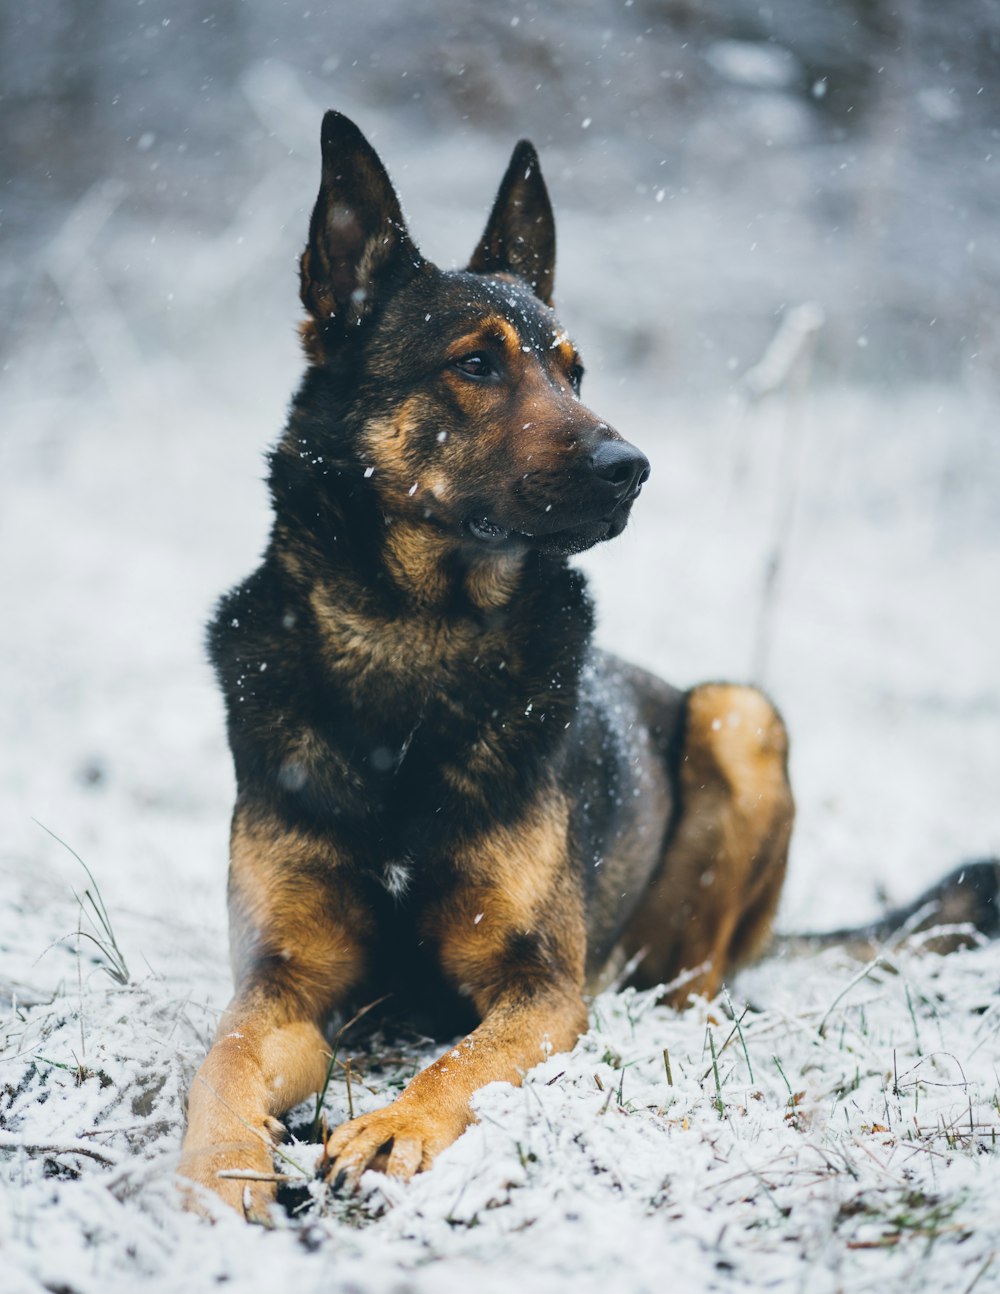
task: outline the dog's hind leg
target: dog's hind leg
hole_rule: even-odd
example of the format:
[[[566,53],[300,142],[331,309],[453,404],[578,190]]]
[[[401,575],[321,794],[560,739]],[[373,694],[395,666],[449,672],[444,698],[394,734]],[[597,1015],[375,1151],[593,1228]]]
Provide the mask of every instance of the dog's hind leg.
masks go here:
[[[338,864],[320,844],[281,826],[273,819],[238,811],[233,824],[230,912],[236,994],[223,1016],[214,1043],[192,1085],[180,1171],[185,1178],[207,1188],[249,1219],[267,1223],[269,1205],[275,1195],[273,1147],[283,1131],[277,1117],[323,1086],[330,1054],[319,1025],[360,977],[362,955],[359,939],[367,920],[347,887],[332,887]],[[198,1195],[189,1192],[189,1203],[199,1208]]]
[[[711,684],[688,693],[684,740],[674,774],[680,808],[661,865],[623,939],[627,957],[641,957],[632,981],[641,987],[673,983],[666,999],[680,1006],[691,994],[714,995],[730,968],[757,955],[767,940],[783,882],[794,807],[787,776],[787,736],[782,720],[765,696],[754,688]]]

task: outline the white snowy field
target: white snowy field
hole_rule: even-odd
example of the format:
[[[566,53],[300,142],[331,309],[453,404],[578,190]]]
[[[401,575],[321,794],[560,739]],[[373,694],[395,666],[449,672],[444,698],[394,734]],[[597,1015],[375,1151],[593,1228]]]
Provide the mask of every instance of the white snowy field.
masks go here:
[[[220,708],[201,650],[201,626],[215,594],[250,568],[267,532],[260,452],[276,430],[297,364],[288,340],[212,383],[164,362],[80,405],[47,390],[40,358],[7,375],[0,499],[2,836],[0,840],[0,1286],[6,1291],[261,1290],[580,1290],[660,1291],[669,1280],[696,1290],[986,1290],[1000,1285],[996,1136],[1000,1123],[1000,946],[944,957],[893,949],[866,971],[837,954],[766,962],[731,984],[726,997],[677,1015],[633,994],[600,997],[579,1047],[533,1071],[522,1091],[497,1085],[477,1099],[481,1120],[425,1176],[402,1188],[369,1174],[363,1199],[345,1203],[302,1188],[270,1234],[225,1217],[213,1227],[181,1212],[173,1186],[186,1089],[228,993],[223,886],[231,779]],[[789,719],[800,818],[780,926],[798,930],[860,920],[911,894],[959,860],[1000,850],[1000,751],[998,458],[990,393],[914,387],[892,396],[842,390],[777,397],[755,410],[727,397],[699,405],[669,403],[661,389],[598,372],[589,400],[651,455],[654,474],[627,535],[587,558],[601,610],[601,640],[679,681],[760,674]],[[390,1039],[360,1052],[346,1036],[355,1110],[385,1102],[426,1051]],[[38,822],[69,844],[93,872],[128,973],[125,984],[112,979],[85,892],[92,886],[80,864]],[[761,636],[763,574],[775,534],[784,559]],[[312,1171],[317,1147],[292,1141],[277,1166],[293,1178]],[[346,1118],[349,1094],[339,1075],[327,1096],[327,1120]],[[307,1143],[315,1111],[291,1120]]]
[[[1000,854],[1000,461],[997,320],[995,0],[949,6],[603,0],[479,6],[444,0],[378,5],[171,4],[55,2],[0,11],[2,131],[0,378],[0,1294],[172,1294],[228,1287],[246,1294],[653,1292],[982,1294],[1000,1288],[1000,942],[940,958],[908,946],[861,967],[838,953],[768,960],[681,1015],[631,994],[601,996],[576,1051],[476,1098],[481,1120],[425,1175],[403,1188],[369,1174],[360,1200],[327,1199],[313,1181],[315,1107],[296,1111],[278,1169],[296,1179],[270,1233],[225,1216],[213,1227],[181,1211],[174,1186],[186,1091],[229,993],[224,895],[232,780],[221,706],[202,651],[202,627],[216,596],[251,569],[269,528],[262,460],[298,375],[295,267],[319,173],[318,124],[328,105],[352,114],[385,158],[423,251],[448,266],[471,251],[516,137],[538,144],[560,228],[557,299],[588,364],[584,398],[650,456],[654,472],[625,535],[585,558],[600,608],[600,640],[682,685],[719,677],[763,682],[788,719],[799,816],[779,928],[795,932],[867,921],[963,860]],[[347,1036],[325,1106],[329,1124],[388,1100],[429,1050],[411,1041]],[[813,353],[808,337],[771,396],[751,404],[745,376],[788,307],[809,298],[827,313]]]

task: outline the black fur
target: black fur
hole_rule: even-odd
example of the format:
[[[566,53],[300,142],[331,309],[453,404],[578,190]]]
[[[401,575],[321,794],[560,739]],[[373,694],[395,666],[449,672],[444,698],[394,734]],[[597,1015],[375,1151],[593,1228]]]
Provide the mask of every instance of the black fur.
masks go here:
[[[309,276],[336,259],[322,247],[329,209],[334,127],[324,124],[324,181],[303,263],[303,299],[315,316],[318,301],[334,302],[334,314],[317,319],[310,345],[311,362],[292,404],[288,426],[269,459],[274,525],[260,568],[222,600],[209,627],[209,651],[224,694],[240,802],[257,804],[291,826],[320,834],[364,876],[382,934],[378,964],[395,983],[413,979],[412,913],[448,887],[449,844],[519,818],[546,785],[559,787],[573,799],[574,862],[590,902],[594,957],[605,957],[628,916],[621,869],[608,864],[618,840],[632,829],[642,773],[628,731],[641,724],[665,753],[682,718],[683,695],[593,651],[593,612],[583,576],[567,564],[567,555],[620,531],[638,487],[612,509],[589,501],[589,452],[596,443],[624,441],[576,400],[580,363],[565,380],[552,344],[563,330],[531,284],[550,290],[554,247],[550,208],[533,151],[525,183],[523,147],[516,151],[491,222],[469,271],[443,272],[419,258],[402,224],[395,198],[365,144],[360,162],[341,167],[364,193],[337,197],[359,214],[344,219],[356,250],[372,230],[384,230],[388,245],[365,291],[363,315],[350,305],[361,271],[339,259],[325,286]],[[512,486],[521,512],[491,549],[470,533],[464,518],[495,513],[497,487],[510,472],[503,445],[516,411],[516,392],[502,396],[488,423],[474,421],[441,380],[449,345],[480,320],[500,316],[510,325],[566,413],[566,430],[550,432],[561,469]],[[455,440],[497,434],[496,448],[466,449],[453,475],[457,517],[432,511],[416,519],[442,544],[443,588],[430,597],[394,573],[386,548],[400,520],[382,489],[383,470],[366,471],[370,432],[416,395],[432,413],[410,434],[409,452],[433,466],[444,427]],[[436,661],[426,650],[418,669],[404,650],[367,673],[334,649],[314,603],[317,590],[360,621],[372,642],[407,625],[415,641],[449,633],[462,634],[468,646]],[[475,566],[506,558],[517,564],[516,586],[507,599],[483,608],[468,592]],[[627,885],[636,901],[662,850],[661,838],[649,840]],[[487,775],[458,786],[451,771],[473,767],[473,752],[485,742],[494,754]],[[527,938],[509,950],[529,980],[545,949]],[[404,895],[386,896],[383,870],[402,859],[410,875]],[[533,228],[519,243],[516,230],[522,209]]]

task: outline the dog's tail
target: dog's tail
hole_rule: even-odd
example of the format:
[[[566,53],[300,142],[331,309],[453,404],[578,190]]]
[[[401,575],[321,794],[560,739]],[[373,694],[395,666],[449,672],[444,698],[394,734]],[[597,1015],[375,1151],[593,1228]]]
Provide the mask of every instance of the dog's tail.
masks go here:
[[[860,959],[872,959],[888,948],[911,943],[929,951],[943,954],[1000,937],[1000,859],[990,858],[964,863],[905,907],[891,910],[878,920],[865,926],[815,934],[777,936],[774,943],[775,952],[799,952],[838,946]]]

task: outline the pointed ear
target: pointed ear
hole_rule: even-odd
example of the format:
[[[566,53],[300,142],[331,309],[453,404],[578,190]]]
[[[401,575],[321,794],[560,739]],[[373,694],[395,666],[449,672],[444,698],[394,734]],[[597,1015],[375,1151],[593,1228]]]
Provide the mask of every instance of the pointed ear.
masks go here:
[[[404,282],[423,262],[408,234],[397,197],[385,169],[374,150],[353,122],[335,110],[326,112],[321,129],[322,175],[320,190],[310,221],[309,241],[300,261],[300,295],[304,306],[321,325],[335,324],[341,330],[358,325],[371,312],[379,293],[395,282]]]
[[[526,139],[516,145],[509,165],[501,184],[485,231],[467,268],[476,273],[509,272],[525,280],[541,300],[550,305],[553,291],[555,260],[555,227],[551,205],[535,149]]]

